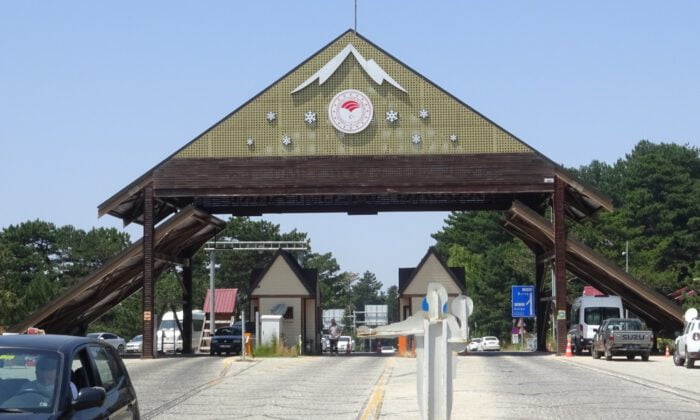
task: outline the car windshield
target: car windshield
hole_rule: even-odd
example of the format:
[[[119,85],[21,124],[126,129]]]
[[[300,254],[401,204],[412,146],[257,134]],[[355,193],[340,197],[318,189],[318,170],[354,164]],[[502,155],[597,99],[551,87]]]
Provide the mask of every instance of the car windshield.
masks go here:
[[[619,308],[613,307],[590,307],[584,309],[584,320],[586,324],[591,325],[599,325],[605,320],[611,318],[615,318],[620,317],[620,313]]]
[[[139,335],[135,337],[130,341],[137,342],[143,341],[143,336],[141,335]]]
[[[175,329],[179,328],[177,326],[178,324],[174,321],[176,320],[163,320],[160,325],[159,329]]]
[[[637,320],[624,320],[622,321],[615,321],[608,324],[608,329],[627,331],[641,330],[642,326],[641,322]]]
[[[484,341],[497,341],[499,340],[495,337],[486,337],[485,336]]]
[[[60,355],[55,352],[33,350],[0,348],[0,405],[0,409],[10,410],[14,409],[34,413],[45,413],[52,412],[56,399],[55,395],[60,379]]]
[[[101,334],[102,333],[91,333],[86,335],[88,336],[86,337],[95,338],[99,338]]]
[[[216,330],[215,333],[216,336],[225,335],[235,335],[240,336],[241,332],[240,328],[232,327],[224,327]]]

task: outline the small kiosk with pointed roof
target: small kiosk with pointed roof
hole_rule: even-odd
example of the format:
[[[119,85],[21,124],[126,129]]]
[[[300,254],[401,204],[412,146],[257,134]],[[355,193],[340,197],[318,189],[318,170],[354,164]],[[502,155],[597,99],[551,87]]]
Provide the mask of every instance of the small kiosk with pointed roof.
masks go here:
[[[258,312],[262,315],[273,315],[273,309],[284,308],[282,327],[281,338],[285,345],[290,347],[296,345],[300,334],[304,344],[303,353],[317,353],[320,348],[320,296],[317,270],[303,268],[290,253],[281,249],[276,252],[271,263],[262,269],[254,270],[251,275],[250,314]]]
[[[461,267],[449,267],[434,247],[430,247],[416,268],[399,268],[399,306],[400,314],[399,319],[403,321],[421,309],[422,303],[428,283],[432,282],[439,283],[444,286],[448,294],[448,303],[461,294],[466,294],[465,269]]]

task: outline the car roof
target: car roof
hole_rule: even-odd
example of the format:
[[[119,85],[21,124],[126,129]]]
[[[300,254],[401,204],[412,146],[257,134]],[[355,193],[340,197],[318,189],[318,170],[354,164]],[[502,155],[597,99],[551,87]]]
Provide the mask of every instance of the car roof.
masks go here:
[[[497,340],[498,338],[494,336],[485,336],[487,337],[483,337],[483,339],[493,339]]]
[[[96,339],[85,337],[62,335],[13,335],[9,336],[0,336],[0,347],[7,347],[22,348],[40,350],[46,350],[57,351],[65,353],[71,352],[81,345],[88,343],[100,343]]]

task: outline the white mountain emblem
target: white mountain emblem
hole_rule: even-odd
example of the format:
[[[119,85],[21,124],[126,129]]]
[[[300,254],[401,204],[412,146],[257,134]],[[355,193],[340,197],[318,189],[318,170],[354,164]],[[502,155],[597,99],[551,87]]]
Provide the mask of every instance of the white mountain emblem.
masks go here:
[[[356,50],[352,44],[348,44],[343,50],[322,67],[308,79],[302,83],[291,92],[292,94],[305,88],[317,79],[319,80],[319,85],[321,85],[329,78],[330,78],[350,54],[354,56],[358,62],[374,82],[381,85],[385,80],[389,83],[405,93],[408,93],[372,59],[367,60]]]

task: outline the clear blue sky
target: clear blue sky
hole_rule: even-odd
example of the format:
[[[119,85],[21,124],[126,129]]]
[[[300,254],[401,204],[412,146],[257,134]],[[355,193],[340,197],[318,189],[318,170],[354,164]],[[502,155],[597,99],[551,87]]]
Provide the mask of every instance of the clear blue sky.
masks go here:
[[[94,226],[121,227],[118,220],[107,216],[97,220],[96,206],[226,115],[353,25],[353,0],[298,1],[70,1],[2,1],[0,12],[0,228],[34,218],[88,229]],[[628,153],[640,139],[698,145],[700,141],[700,1],[684,1],[440,1],[358,0],[358,32],[555,161],[567,166],[578,166],[599,160],[611,163]],[[397,283],[397,267],[415,266],[433,242],[429,235],[440,229],[447,213],[410,213],[373,216],[299,215],[268,217],[287,231],[295,227],[309,233],[315,252],[333,252],[344,271],[373,271],[386,286]],[[139,229],[129,228],[133,240],[141,236]]]

